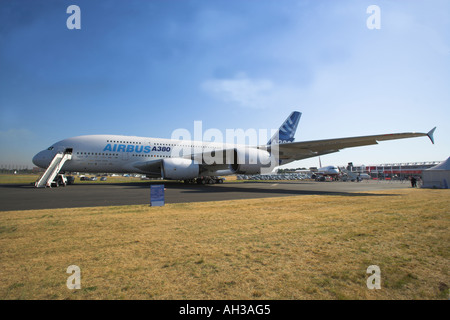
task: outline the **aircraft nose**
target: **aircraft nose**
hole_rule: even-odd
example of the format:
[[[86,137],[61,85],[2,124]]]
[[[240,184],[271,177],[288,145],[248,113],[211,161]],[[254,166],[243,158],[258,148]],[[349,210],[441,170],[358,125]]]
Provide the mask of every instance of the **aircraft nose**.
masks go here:
[[[41,151],[33,157],[32,162],[37,166],[41,168],[46,168],[46,164],[47,160],[44,151]]]

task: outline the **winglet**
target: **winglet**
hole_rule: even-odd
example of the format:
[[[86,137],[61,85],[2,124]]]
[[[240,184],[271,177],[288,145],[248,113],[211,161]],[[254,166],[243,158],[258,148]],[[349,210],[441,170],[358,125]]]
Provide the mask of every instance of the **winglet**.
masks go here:
[[[436,129],[436,127],[435,127],[427,133],[427,135],[433,144],[434,144],[434,132]]]

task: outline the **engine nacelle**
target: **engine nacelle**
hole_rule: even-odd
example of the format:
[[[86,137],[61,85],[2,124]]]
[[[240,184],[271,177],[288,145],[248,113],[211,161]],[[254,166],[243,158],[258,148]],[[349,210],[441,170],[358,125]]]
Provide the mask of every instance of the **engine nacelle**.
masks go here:
[[[271,160],[270,153],[265,150],[263,150],[252,148],[242,148],[234,150],[234,155],[233,162],[230,166],[230,168],[234,173],[241,174],[260,174],[263,168],[269,168],[271,165]]]
[[[194,161],[189,159],[175,158],[169,159],[163,159],[162,168],[162,175],[164,179],[179,180],[184,180],[197,178],[199,174],[199,165],[194,163]]]

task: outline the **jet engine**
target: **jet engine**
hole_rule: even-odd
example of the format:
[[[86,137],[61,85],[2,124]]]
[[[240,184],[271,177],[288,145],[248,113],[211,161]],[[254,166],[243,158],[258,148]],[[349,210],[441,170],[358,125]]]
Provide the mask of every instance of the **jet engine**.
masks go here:
[[[265,150],[263,150],[252,148],[235,148],[234,151],[234,155],[232,164],[230,166],[231,171],[238,174],[260,174],[263,168],[269,168],[271,165],[271,160],[270,153]]]
[[[162,168],[162,176],[164,179],[179,180],[184,180],[197,178],[199,174],[199,165],[194,163],[194,161],[189,159],[175,158],[169,159],[163,159]]]

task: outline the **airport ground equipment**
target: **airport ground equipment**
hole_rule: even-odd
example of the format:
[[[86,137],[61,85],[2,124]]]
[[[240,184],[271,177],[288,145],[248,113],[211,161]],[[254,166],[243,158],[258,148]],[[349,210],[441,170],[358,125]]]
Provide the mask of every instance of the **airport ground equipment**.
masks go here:
[[[358,176],[358,172],[355,172],[348,170],[344,167],[340,167],[339,169],[342,174],[342,180],[345,181],[349,181],[347,180],[353,181],[357,181],[359,180]]]
[[[51,187],[55,186],[56,187],[62,186],[64,187],[68,184],[68,180],[64,174],[58,174],[51,183]]]
[[[39,188],[42,187],[50,187],[55,178],[56,177],[66,161],[72,160],[72,150],[67,148],[64,152],[60,152],[55,155],[50,164],[44,173],[39,180],[35,183],[35,187]]]

